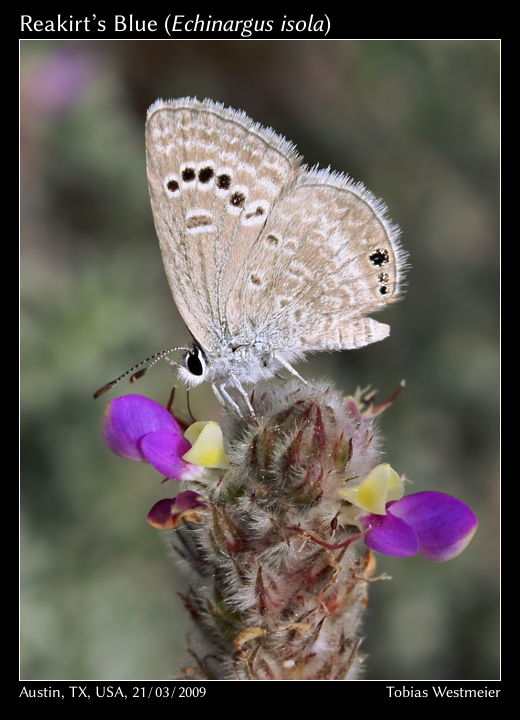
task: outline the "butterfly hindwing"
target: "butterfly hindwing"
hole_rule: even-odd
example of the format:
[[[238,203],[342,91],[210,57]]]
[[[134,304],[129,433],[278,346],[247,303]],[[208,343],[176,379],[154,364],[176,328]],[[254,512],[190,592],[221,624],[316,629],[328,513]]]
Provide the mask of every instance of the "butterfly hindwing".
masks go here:
[[[235,286],[227,300],[226,309],[230,326],[235,332],[245,324],[254,322],[260,335],[265,335],[276,349],[296,347],[303,351],[360,347],[388,336],[389,327],[365,316],[384,307],[398,298],[402,284],[404,260],[398,239],[399,230],[386,219],[384,205],[362,186],[343,176],[326,171],[309,171],[302,169],[291,186],[286,189],[276,204],[237,278]]]

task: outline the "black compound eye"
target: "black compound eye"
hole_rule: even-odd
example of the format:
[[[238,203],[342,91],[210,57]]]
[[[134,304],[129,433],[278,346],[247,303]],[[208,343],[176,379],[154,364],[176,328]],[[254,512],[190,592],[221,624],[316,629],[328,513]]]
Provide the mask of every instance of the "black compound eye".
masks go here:
[[[187,355],[185,359],[185,364],[188,371],[192,374],[196,376],[202,376],[204,373],[206,365],[202,353],[200,349],[196,347],[191,351]]]

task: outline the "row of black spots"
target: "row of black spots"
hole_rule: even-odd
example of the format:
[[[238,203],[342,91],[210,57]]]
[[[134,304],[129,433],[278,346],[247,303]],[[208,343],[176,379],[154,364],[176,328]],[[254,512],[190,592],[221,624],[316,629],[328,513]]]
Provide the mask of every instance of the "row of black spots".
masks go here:
[[[208,184],[215,174],[214,170],[211,166],[207,166],[200,169],[197,175],[195,169],[191,167],[184,168],[182,172],[182,178],[184,182],[191,182],[197,177],[199,182],[203,184]],[[219,189],[227,190],[231,185],[231,177],[226,172],[216,176],[216,184]]]
[[[183,169],[181,175],[183,181],[187,183],[194,181],[198,177],[199,182],[203,184],[208,184],[215,174],[214,169],[210,166],[202,167],[197,174],[194,168],[188,166]],[[215,180],[217,188],[224,190],[228,190],[231,186],[232,179],[228,173],[223,173],[217,175]],[[230,201],[232,205],[241,205],[245,201],[245,197],[242,193],[236,192],[231,196]],[[174,179],[170,179],[167,183],[167,187],[170,192],[174,192],[179,189],[179,182]]]
[[[230,205],[240,208],[244,207],[247,198],[243,192],[237,190],[230,195],[229,200]],[[222,173],[216,176],[216,187],[222,190],[227,190],[231,187],[232,179],[228,173]],[[204,184],[208,183],[214,176],[214,171],[211,166],[207,166],[200,169],[198,173],[198,181]],[[188,183],[194,181],[197,176],[194,168],[187,167],[182,170],[181,176],[183,181]],[[259,204],[255,209],[246,215],[246,219],[264,215],[265,209]],[[167,188],[172,194],[179,189],[179,185],[178,181],[174,179],[170,179],[167,183]]]
[[[203,184],[207,184],[214,176],[214,170],[209,166],[202,168],[198,171],[198,180]],[[216,177],[217,188],[227,190],[231,186],[231,178],[228,174],[224,173]],[[195,169],[191,167],[187,167],[182,170],[181,176],[183,181],[188,183],[194,181],[197,176]],[[167,188],[170,192],[174,192],[179,189],[179,182],[174,179],[170,179],[167,183]]]
[[[382,248],[376,250],[369,255],[370,262],[376,267],[381,267],[389,262],[389,253],[387,249]],[[380,295],[388,295],[388,287],[387,283],[389,278],[388,273],[382,273],[378,277]]]

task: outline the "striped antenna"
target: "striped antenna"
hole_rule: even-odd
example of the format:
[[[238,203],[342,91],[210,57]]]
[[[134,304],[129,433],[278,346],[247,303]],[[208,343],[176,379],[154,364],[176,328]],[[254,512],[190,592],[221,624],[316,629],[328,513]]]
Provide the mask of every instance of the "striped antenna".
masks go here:
[[[132,383],[136,381],[140,378],[152,367],[158,363],[161,359],[165,358],[171,353],[180,350],[190,351],[190,348],[182,346],[183,347],[175,347],[155,353],[141,361],[131,367],[117,378],[107,383],[100,388],[93,394],[93,398],[96,399],[110,390],[117,384],[126,377],[130,375],[129,381]],[[135,370],[140,367],[141,369]]]

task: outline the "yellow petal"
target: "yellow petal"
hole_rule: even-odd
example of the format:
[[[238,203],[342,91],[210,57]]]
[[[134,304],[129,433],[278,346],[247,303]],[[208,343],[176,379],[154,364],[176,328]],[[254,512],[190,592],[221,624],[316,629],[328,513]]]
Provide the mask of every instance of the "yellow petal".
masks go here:
[[[397,500],[403,497],[404,491],[402,480],[395,470],[387,463],[382,463],[374,468],[358,485],[342,489],[338,491],[341,496],[353,504],[368,512],[382,515],[386,514],[386,503],[392,500]]]
[[[388,469],[389,475],[389,479],[387,491],[387,502],[401,499],[404,495],[404,485],[402,480],[398,473],[387,463],[385,463]]]
[[[213,421],[197,421],[187,428],[184,435],[192,445],[191,449],[182,456],[184,460],[193,464],[206,467],[225,469],[229,466],[229,460],[224,448],[223,434],[219,424]]]

